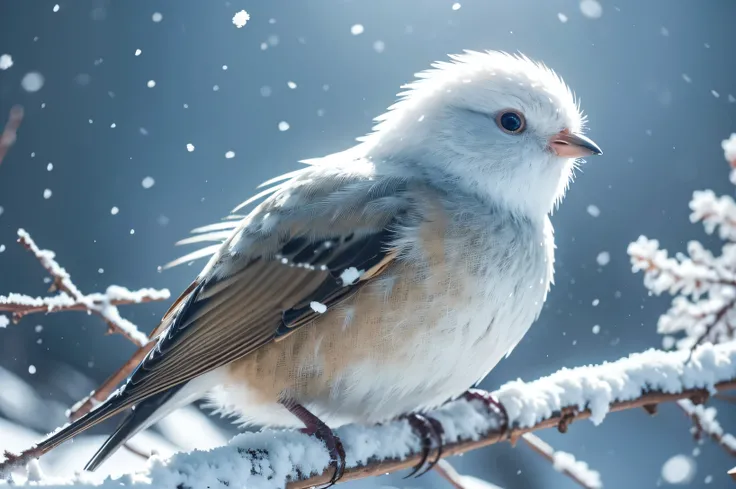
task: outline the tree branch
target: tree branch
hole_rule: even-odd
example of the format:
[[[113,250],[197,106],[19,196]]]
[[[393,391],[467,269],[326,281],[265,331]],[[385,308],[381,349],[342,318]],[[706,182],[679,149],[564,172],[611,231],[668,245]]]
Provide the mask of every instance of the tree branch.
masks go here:
[[[117,308],[120,305],[166,300],[171,296],[168,290],[142,289],[134,292],[120,286],[110,286],[104,294],[99,293],[84,295],[73,282],[67,271],[56,262],[53,251],[40,249],[26,231],[18,229],[18,242],[36,257],[53,280],[52,290],[60,290],[59,294],[53,297],[35,298],[19,294],[11,294],[7,296],[0,296],[0,311],[12,312],[15,323],[28,314],[46,312],[44,313],[78,310],[83,310],[100,316],[107,323],[110,333],[120,334],[141,348],[145,348],[149,341],[147,336],[138,330],[136,326],[121,316]]]
[[[15,105],[10,109],[8,120],[0,136],[0,164],[1,164],[11,146],[15,143],[17,136],[17,131],[24,117],[24,111],[23,107],[19,105]]]
[[[717,345],[702,345],[691,355],[686,351],[666,352],[651,350],[609,363],[563,370],[529,383],[518,381],[510,382],[494,393],[507,410],[510,429],[504,429],[502,416],[478,401],[455,400],[430,413],[444,426],[446,442],[442,456],[450,456],[508,440],[545,428],[569,426],[572,421],[590,419],[597,425],[609,413],[683,399],[701,400],[712,393],[736,388],[736,341]],[[318,439],[296,431],[265,431],[240,435],[226,446],[209,451],[178,454],[165,464],[155,463],[148,473],[100,483],[107,488],[144,484],[157,489],[197,489],[203,487],[255,487],[273,489],[301,489],[327,483],[332,476],[328,452]],[[343,481],[365,478],[412,467],[420,461],[422,443],[405,419],[369,427],[350,425],[336,430],[346,449],[347,469]],[[80,479],[64,482],[65,486],[73,482],[78,489],[91,486],[89,473]],[[9,470],[9,463],[2,463],[0,473]],[[21,460],[27,462],[30,457],[21,453]]]
[[[554,448],[537,436],[532,433],[526,433],[521,437],[528,445],[534,451],[553,464],[553,467],[567,476],[583,488],[588,489],[601,489],[603,486],[598,472],[588,468],[587,464],[576,460],[573,456],[565,452],[561,452],[554,450]]]
[[[709,437],[726,451],[730,455],[736,457],[736,439],[733,435],[724,432],[720,424],[716,418],[716,411],[714,407],[706,408],[702,405],[695,405],[692,401],[685,399],[677,402],[677,404],[691,419],[693,423],[693,434],[696,439],[700,439],[704,434]]]

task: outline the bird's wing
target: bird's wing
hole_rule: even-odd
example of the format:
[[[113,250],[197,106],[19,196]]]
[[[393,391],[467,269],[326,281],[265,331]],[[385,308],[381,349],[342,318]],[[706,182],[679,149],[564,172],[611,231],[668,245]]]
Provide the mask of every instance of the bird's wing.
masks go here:
[[[321,176],[312,174],[284,187],[256,209],[210,261],[209,272],[189,294],[182,312],[161,335],[156,346],[133,374],[125,387],[126,404],[131,404],[235,360],[272,341],[277,341],[338,303],[379,274],[398,254],[392,244],[395,231],[408,210],[408,201],[400,196],[403,182],[375,182],[353,176]]]
[[[375,181],[363,175],[319,175],[325,169],[314,169],[292,180],[254,210],[241,224],[213,257],[203,273],[176,303],[169,326],[159,334],[157,343],[124,385],[101,406],[38,446],[52,448],[87,428],[157,394],[168,390],[241,357],[270,342],[277,341],[313,319],[325,308],[329,309],[379,275],[399,254],[394,242],[396,229],[411,212],[411,201],[405,196],[406,182],[390,180]]]

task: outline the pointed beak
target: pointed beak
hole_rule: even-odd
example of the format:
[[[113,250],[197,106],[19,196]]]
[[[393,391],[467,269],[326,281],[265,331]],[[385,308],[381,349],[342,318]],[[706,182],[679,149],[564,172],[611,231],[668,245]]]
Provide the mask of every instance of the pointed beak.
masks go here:
[[[566,129],[549,139],[549,147],[557,156],[568,158],[577,158],[595,155],[601,155],[602,151],[598,145],[590,139],[580,134],[569,133]]]

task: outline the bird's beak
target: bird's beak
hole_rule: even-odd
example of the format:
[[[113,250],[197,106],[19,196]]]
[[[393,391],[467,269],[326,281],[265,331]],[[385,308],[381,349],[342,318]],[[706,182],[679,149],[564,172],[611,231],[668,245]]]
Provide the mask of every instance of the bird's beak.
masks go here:
[[[575,134],[565,130],[552,137],[549,141],[549,148],[558,156],[569,158],[577,158],[594,155],[601,155],[602,151],[598,145],[590,139],[580,134]]]

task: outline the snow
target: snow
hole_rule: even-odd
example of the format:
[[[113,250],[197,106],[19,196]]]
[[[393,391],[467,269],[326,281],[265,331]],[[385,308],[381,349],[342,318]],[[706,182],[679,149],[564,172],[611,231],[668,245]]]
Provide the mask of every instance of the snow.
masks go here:
[[[155,80],[149,80],[147,83],[147,87],[149,88],[153,88],[157,85],[156,84]]]
[[[354,267],[350,267],[341,272],[340,278],[342,281],[343,285],[349,285],[353,284],[361,277],[364,272],[363,271],[359,271]]]
[[[320,314],[324,314],[327,310],[327,306],[321,303],[316,301],[312,301],[310,304],[311,309],[316,312]]]
[[[351,28],[350,30],[352,35],[357,36],[363,33],[364,33],[364,26],[361,24],[354,24]]]
[[[186,146],[187,151],[189,152],[193,152],[195,150],[195,146],[193,144],[189,143]]]
[[[115,206],[113,206],[110,211],[111,214],[113,215],[117,215],[119,212],[119,208]]]
[[[702,405],[695,405],[691,400],[681,400],[677,403],[686,413],[697,420],[697,424],[704,434],[717,440],[722,445],[731,451],[736,452],[736,437],[730,434],[725,432],[716,418],[717,412],[716,407],[706,407]]]
[[[238,28],[244,27],[250,19],[250,15],[244,10],[242,10],[236,13],[235,13],[232,19],[232,23]]]
[[[33,93],[39,91],[43,86],[45,81],[43,75],[37,72],[29,72],[22,78],[21,82],[21,86],[25,91]]]
[[[585,483],[587,487],[598,489],[603,487],[601,479],[600,473],[594,470],[591,470],[585,462],[577,460],[572,454],[561,451],[557,451],[553,453],[553,468],[558,471],[574,474],[576,478]]]
[[[384,41],[378,40],[376,40],[373,44],[373,48],[375,52],[380,53],[384,52],[385,48],[385,44]]]
[[[47,200],[51,198],[52,194],[52,191],[49,189],[45,189],[43,193],[43,198]]]
[[[456,2],[457,3],[453,3],[451,8],[452,8],[453,11],[456,11],[460,9],[461,8],[461,4]]]
[[[231,159],[235,157],[235,152],[230,150],[225,153],[225,158],[227,159]]]
[[[586,18],[596,19],[602,17],[602,6],[599,1],[595,0],[581,0],[579,6],[582,13]]]
[[[610,256],[609,252],[603,251],[598,254],[596,258],[598,265],[603,266],[607,265],[610,261]]]
[[[599,217],[600,215],[600,209],[596,206],[592,204],[587,206],[587,212],[590,216],[595,217]]]
[[[560,22],[562,23],[566,23],[568,20],[568,16],[562,13],[558,13],[557,16]]]
[[[7,327],[10,323],[10,322],[9,318],[5,315],[0,315],[0,328],[7,328]]]
[[[501,387],[496,394],[507,410],[511,424],[523,428],[532,426],[566,407],[572,406],[581,409],[590,409],[592,422],[597,425],[603,421],[612,402],[636,399],[648,391],[659,391],[667,393],[676,393],[688,389],[703,388],[711,391],[716,383],[736,378],[736,341],[716,345],[708,344],[700,346],[692,352],[692,359],[688,361],[691,352],[682,350],[671,352],[652,350],[631,355],[614,362],[561,370],[549,376],[527,383],[520,380],[510,382]]]
[[[163,19],[163,15],[159,12],[154,12],[152,15],[152,20],[154,23],[158,23],[162,21]]]
[[[297,88],[297,84],[296,83],[292,81],[288,81],[287,84],[288,88],[292,89],[296,89]]]
[[[680,454],[672,457],[666,461],[662,467],[662,477],[664,481],[670,484],[687,484],[691,481],[695,474],[696,465],[694,460],[686,455]]]
[[[11,55],[7,54],[3,54],[1,55],[0,56],[0,70],[6,70],[12,67],[13,65],[13,60]]]
[[[155,185],[155,179],[149,176],[147,176],[142,180],[141,184],[144,189],[148,189]]]
[[[290,127],[289,123],[285,121],[282,121],[278,123],[278,127],[279,131],[284,132],[289,130],[291,128]]]
[[[732,133],[728,139],[722,141],[721,145],[723,149],[725,157],[727,161],[732,162],[736,161],[736,133]]]

